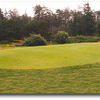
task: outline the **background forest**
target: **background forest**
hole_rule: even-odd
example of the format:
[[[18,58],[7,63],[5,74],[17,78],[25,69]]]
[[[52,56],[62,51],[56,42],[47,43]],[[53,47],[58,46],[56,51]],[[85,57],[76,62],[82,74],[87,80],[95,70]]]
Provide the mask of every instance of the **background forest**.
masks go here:
[[[38,5],[37,5],[34,7],[33,8],[34,17],[31,17],[26,14],[26,13],[20,16],[17,10],[15,9],[8,11],[3,12],[1,8],[0,10],[0,42],[4,41],[6,42],[10,42],[16,40],[22,40],[27,37],[31,34],[39,34],[44,37],[47,41],[53,41],[54,36],[55,36],[58,31],[64,31],[68,33],[69,37],[81,35],[86,36],[100,36],[100,11],[96,11],[92,10],[88,3],[86,3],[78,10],[71,10],[68,8],[61,10],[62,9],[57,9],[55,13],[51,11],[51,10],[46,7]]]

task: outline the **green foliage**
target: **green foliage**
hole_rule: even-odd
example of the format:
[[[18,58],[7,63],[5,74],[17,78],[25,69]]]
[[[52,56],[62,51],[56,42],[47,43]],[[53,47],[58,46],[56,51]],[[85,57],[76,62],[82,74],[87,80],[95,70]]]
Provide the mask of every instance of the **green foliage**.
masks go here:
[[[29,36],[29,33],[34,33],[32,32],[39,34],[44,37],[47,41],[52,41],[52,37],[53,39],[57,32],[57,31],[62,30],[68,32],[69,36],[75,36],[80,35],[89,36],[100,35],[100,11],[94,12],[89,5],[89,3],[85,3],[87,4],[84,4],[82,11],[72,10],[67,9],[61,10],[59,9],[54,13],[49,9],[46,7],[42,7],[39,5],[35,6],[34,9],[34,17],[30,17],[25,14],[21,16],[19,15],[17,10],[16,9],[12,11],[11,9],[9,12],[2,12],[1,8],[0,11],[0,41],[5,40],[11,41],[24,39],[25,37]],[[57,41],[57,43],[66,43],[66,41],[58,41],[59,39]]]
[[[34,34],[31,34],[30,37],[26,38],[23,44],[25,46],[33,46],[46,45],[47,43],[46,39],[43,38],[45,37],[42,37],[39,33],[38,35]]]
[[[100,41],[100,37],[92,36],[86,36],[78,35],[80,36],[70,37],[68,38],[67,43],[75,43],[88,42],[96,42]]]
[[[84,4],[83,11],[72,11],[71,14],[72,12],[72,17],[70,21],[69,19],[68,27],[69,25],[68,29],[68,33],[73,36],[82,35],[92,36],[95,35],[96,29],[96,17],[94,12],[92,11],[90,5],[89,7],[89,3],[85,3],[87,4]]]
[[[63,31],[58,31],[58,33],[57,33],[55,41],[60,44],[66,43],[67,42],[68,34],[67,32]]]
[[[86,3],[84,6],[83,11],[84,15],[83,13],[82,19],[82,23],[79,24],[82,25],[82,31],[83,35],[91,35],[89,36],[94,35],[96,29],[95,28],[96,24],[95,21],[96,20],[95,17],[96,17],[94,12],[93,14],[93,11],[92,11],[90,6],[89,3]]]
[[[23,24],[19,18],[15,18],[17,19],[8,19],[10,20],[5,19],[1,21],[0,22],[0,41],[5,40],[11,41],[19,39],[22,39],[23,35],[23,32],[22,34],[21,30],[23,26]]]

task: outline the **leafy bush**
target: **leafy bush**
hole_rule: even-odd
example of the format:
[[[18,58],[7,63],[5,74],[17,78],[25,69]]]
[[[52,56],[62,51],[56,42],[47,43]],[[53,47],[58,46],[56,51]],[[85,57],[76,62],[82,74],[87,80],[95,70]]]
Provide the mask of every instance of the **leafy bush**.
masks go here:
[[[58,31],[58,32],[55,39],[56,42],[62,44],[67,42],[68,35],[69,34],[64,31]]]
[[[23,44],[25,46],[33,46],[46,45],[47,43],[47,41],[43,38],[45,37],[43,37],[39,34],[40,35],[32,34],[31,33],[30,37],[26,38]]]
[[[68,38],[67,43],[75,43],[88,42],[95,42],[100,41],[100,37],[94,36],[85,36],[79,35],[81,36],[72,37]]]

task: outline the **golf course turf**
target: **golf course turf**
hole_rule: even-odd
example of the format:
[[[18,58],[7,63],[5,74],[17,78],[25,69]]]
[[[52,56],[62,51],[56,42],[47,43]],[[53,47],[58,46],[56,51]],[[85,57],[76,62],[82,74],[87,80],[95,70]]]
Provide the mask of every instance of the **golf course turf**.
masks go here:
[[[54,68],[63,67],[72,66],[88,64],[92,64],[100,61],[100,44],[98,43],[75,43],[77,44],[72,44],[56,45],[33,47],[26,47],[14,48],[10,49],[0,50],[0,68],[15,69],[37,69]]]
[[[75,44],[52,45],[47,46],[27,47],[22,47],[5,49],[1,49],[0,52],[0,93],[15,94],[49,94],[47,93],[54,94],[56,93],[61,94],[91,94],[100,93],[100,44],[98,43],[77,43]]]

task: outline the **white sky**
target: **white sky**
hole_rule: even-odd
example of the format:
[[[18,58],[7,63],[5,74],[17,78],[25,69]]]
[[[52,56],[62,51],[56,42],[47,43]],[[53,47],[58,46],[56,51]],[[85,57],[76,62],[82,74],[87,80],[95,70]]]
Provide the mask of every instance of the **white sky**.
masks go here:
[[[96,10],[100,10],[100,0],[0,0],[0,8],[3,10],[7,9],[5,10],[10,10],[11,8],[11,10],[15,8],[18,10],[21,15],[24,14],[25,10],[26,11],[28,15],[33,16],[33,10],[32,6],[33,7],[36,5],[40,4],[41,6],[45,6],[49,8],[53,11],[54,11],[59,8],[61,9],[68,8],[72,9],[76,9],[79,7],[77,6],[82,6],[84,3],[89,2],[92,9]]]

